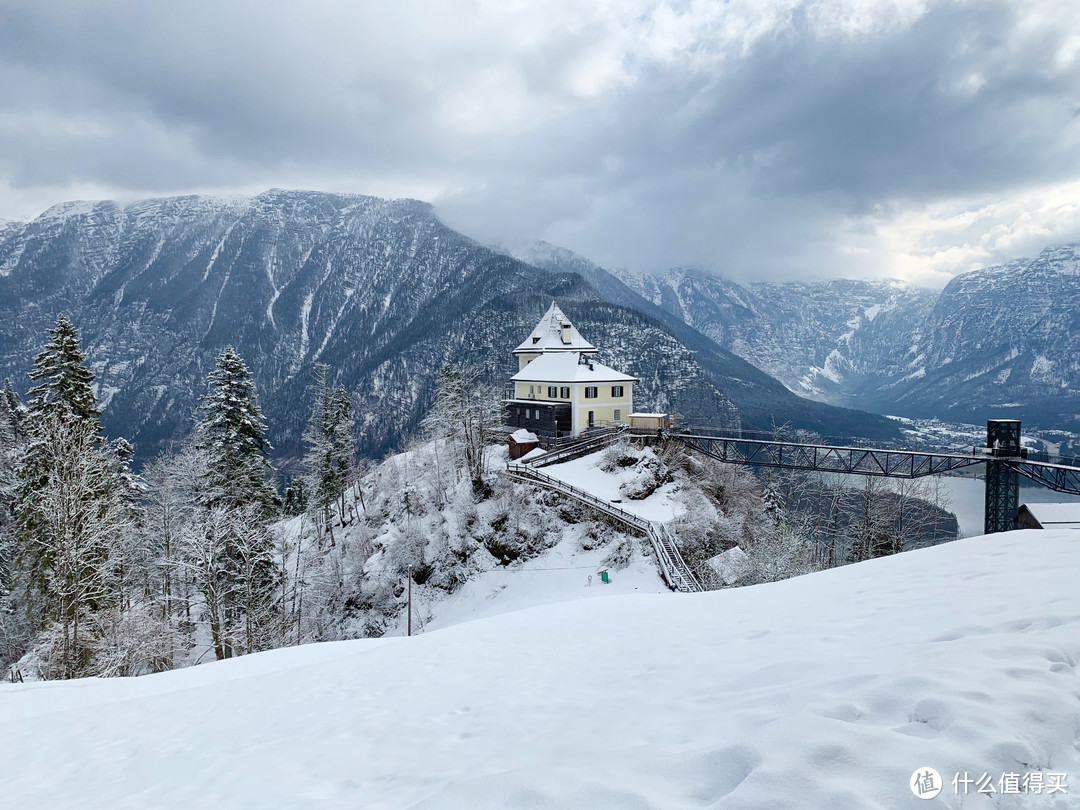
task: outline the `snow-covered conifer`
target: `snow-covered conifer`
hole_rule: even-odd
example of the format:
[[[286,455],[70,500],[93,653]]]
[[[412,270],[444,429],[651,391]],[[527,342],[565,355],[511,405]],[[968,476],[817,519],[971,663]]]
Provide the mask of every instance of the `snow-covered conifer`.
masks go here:
[[[211,506],[244,507],[254,504],[267,519],[273,516],[275,495],[269,480],[271,472],[269,453],[272,448],[266,437],[266,427],[257,400],[254,382],[244,362],[234,348],[229,346],[218,356],[215,368],[209,375],[209,393],[202,398],[202,418],[198,428],[198,446],[206,451],[208,467],[207,497]]]
[[[29,415],[31,420],[40,419],[49,414],[62,413],[69,417],[84,421],[100,430],[100,411],[92,387],[94,376],[85,363],[86,357],[80,346],[80,340],[75,328],[64,315],[60,313],[55,327],[49,330],[50,339],[41,353],[36,356],[30,378],[37,383],[29,392]]]
[[[210,505],[223,505],[228,508],[256,504],[268,518],[273,514],[274,491],[270,485],[270,444],[266,436],[266,428],[255,392],[255,382],[237,351],[230,346],[220,353],[210,379],[210,390],[202,399],[203,416],[198,428],[198,445],[206,451],[207,469],[207,498],[212,499]]]
[[[31,390],[25,421],[26,449],[20,463],[16,505],[20,559],[27,586],[27,611],[41,627],[56,622],[58,629],[51,636],[59,645],[52,660],[52,675],[68,677],[87,671],[93,642],[83,625],[115,595],[110,583],[109,552],[130,516],[119,505],[114,466],[105,450],[100,433],[100,411],[92,388],[93,374],[86,365],[75,327],[61,314],[44,349],[36,358],[30,378],[37,383]]]
[[[343,495],[348,482],[354,444],[352,400],[343,386],[331,390],[328,365],[319,363],[316,370],[317,376],[315,398],[309,423],[303,437],[308,447],[304,460],[309,479],[308,494],[312,505],[318,507],[321,513],[324,530],[330,532],[332,542],[331,508],[336,501],[341,500],[339,507],[341,521],[345,520]]]
[[[46,473],[44,487],[19,502],[20,540],[33,565],[31,585],[39,601],[36,606],[43,625],[56,624],[46,675],[50,677],[74,677],[87,672],[93,651],[93,614],[109,605],[117,595],[108,553],[124,530],[128,513],[120,506],[114,481],[114,471],[109,459],[100,451],[100,438],[92,420],[73,419],[55,412],[35,421],[34,441],[39,443],[38,462]]]
[[[15,437],[19,434],[19,424],[25,410],[9,378],[5,378],[3,390],[0,394],[0,424],[5,424]]]
[[[280,576],[272,555],[273,543],[269,525],[276,513],[275,494],[269,482],[271,469],[268,457],[270,447],[251,375],[238,353],[230,346],[221,353],[209,378],[209,392],[203,399],[203,417],[198,428],[197,447],[205,454],[206,475],[199,499],[208,514],[204,537],[193,538],[201,546],[199,583],[209,612],[216,653],[220,659],[261,648],[263,635],[255,626],[269,616]]]

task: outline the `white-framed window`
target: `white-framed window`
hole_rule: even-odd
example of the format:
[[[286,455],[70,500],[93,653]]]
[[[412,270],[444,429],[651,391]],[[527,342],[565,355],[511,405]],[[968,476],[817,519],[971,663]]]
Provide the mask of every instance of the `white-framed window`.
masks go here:
[[[597,386],[589,386],[585,388],[585,398],[597,398]]]
[[[560,398],[570,399],[570,387],[560,387]]]
[[[616,386],[611,386],[611,396],[614,398],[619,398],[623,396],[624,391],[623,386],[620,385]]]
[[[621,420],[621,410],[619,409],[614,409],[614,422],[615,420],[617,422]]]
[[[557,398],[558,394],[557,386],[548,386],[548,391],[547,396],[550,398]]]

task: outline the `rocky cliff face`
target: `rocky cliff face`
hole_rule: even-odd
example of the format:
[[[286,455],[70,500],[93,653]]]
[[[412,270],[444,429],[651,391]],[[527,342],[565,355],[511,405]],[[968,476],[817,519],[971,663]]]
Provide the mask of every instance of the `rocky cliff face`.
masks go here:
[[[957,419],[977,420],[986,416],[1018,418],[1047,427],[1080,430],[1080,244],[1047,249],[1034,260],[1023,260],[958,276],[945,287],[906,353],[901,374],[888,377],[867,394],[878,402],[893,400],[914,416],[933,412]]]

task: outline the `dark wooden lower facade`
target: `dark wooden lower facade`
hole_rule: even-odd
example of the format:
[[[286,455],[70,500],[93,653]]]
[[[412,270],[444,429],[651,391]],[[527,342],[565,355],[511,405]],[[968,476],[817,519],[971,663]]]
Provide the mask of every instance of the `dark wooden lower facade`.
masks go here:
[[[512,429],[524,428],[543,437],[555,438],[572,434],[572,416],[570,403],[533,400],[514,400],[503,401],[506,412],[506,425]]]

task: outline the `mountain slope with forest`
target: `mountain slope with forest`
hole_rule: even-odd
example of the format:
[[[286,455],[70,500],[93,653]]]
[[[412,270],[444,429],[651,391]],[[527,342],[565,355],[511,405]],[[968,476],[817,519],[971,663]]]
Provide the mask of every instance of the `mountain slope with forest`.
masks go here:
[[[1035,427],[1080,431],[1077,397],[1080,392],[1080,320],[1080,244],[1049,248],[1036,257],[958,275],[940,293],[893,281],[829,280],[741,285],[702,271],[683,268],[644,276],[622,273],[619,278],[654,305],[776,377],[795,393],[838,405],[915,417],[979,423],[990,417],[1019,418]]]
[[[509,251],[518,258],[554,273],[576,273],[594,285],[608,300],[644,313],[662,323],[691,350],[709,378],[722,388],[738,406],[745,427],[768,431],[783,424],[829,436],[855,436],[887,441],[898,438],[895,425],[883,418],[866,412],[832,405],[809,399],[794,393],[777,377],[771,376],[758,365],[729,350],[707,331],[687,321],[677,312],[659,305],[634,289],[623,279],[571,251],[543,242],[534,242]],[[799,350],[794,347],[790,350],[794,355]]]
[[[314,363],[330,364],[334,383],[344,384],[356,403],[361,455],[380,455],[416,428],[431,400],[439,368],[450,361],[481,366],[488,381],[501,387],[516,368],[510,351],[532,328],[553,297],[602,353],[602,359],[641,378],[635,405],[680,413],[696,424],[736,426],[744,404],[751,424],[766,428],[773,417],[827,432],[892,434],[893,426],[876,416],[831,410],[787,396],[782,386],[690,330],[656,321],[657,310],[644,313],[626,306],[641,297],[616,301],[576,273],[542,270],[482,246],[442,224],[425,202],[275,189],[253,197],[182,197],[140,201],[123,206],[110,202],[67,203],[0,232],[0,376],[9,376],[23,392],[30,362],[60,311],[78,326],[97,381],[107,432],[128,437],[143,460],[190,430],[208,372],[222,347],[232,344],[251,367],[278,456],[295,457],[307,415]],[[769,411],[770,385],[779,406]]]

